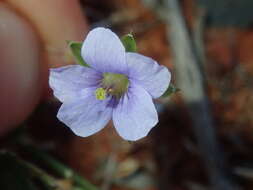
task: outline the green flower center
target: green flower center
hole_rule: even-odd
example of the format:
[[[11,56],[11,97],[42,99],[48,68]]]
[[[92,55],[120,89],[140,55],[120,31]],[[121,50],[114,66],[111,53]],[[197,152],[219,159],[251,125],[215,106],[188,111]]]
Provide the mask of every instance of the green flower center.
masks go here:
[[[99,100],[103,100],[105,99],[107,94],[111,95],[117,98],[119,98],[126,92],[127,92],[129,84],[129,80],[126,76],[122,74],[112,73],[104,73],[100,88],[96,89],[95,94],[97,99]]]

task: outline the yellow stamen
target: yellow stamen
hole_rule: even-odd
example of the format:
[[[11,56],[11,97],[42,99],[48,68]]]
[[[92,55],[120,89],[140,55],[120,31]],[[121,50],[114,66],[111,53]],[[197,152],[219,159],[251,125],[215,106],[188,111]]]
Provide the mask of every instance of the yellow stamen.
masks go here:
[[[107,96],[106,91],[106,90],[102,88],[97,88],[95,92],[96,99],[101,100],[105,100],[106,98],[106,94]]]

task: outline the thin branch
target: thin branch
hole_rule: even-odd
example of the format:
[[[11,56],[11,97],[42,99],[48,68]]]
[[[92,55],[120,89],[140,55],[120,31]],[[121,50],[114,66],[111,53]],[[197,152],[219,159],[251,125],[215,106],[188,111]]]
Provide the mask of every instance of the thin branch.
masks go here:
[[[194,133],[198,142],[198,145],[203,157],[210,181],[212,185],[212,189],[219,190],[234,190],[238,188],[228,180],[224,173],[223,160],[223,156],[219,150],[213,124],[213,120],[210,113],[209,102],[205,93],[204,78],[200,68],[201,63],[200,62],[201,59],[196,55],[196,50],[190,37],[177,0],[165,0],[168,11],[168,37],[170,41],[174,55],[176,74],[176,79],[178,87],[181,89],[182,95],[188,107],[193,123],[193,127]]]

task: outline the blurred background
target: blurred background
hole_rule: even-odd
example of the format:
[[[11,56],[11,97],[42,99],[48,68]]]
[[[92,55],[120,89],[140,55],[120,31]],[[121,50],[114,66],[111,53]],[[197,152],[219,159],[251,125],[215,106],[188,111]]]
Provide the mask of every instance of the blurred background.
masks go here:
[[[0,189],[7,190],[18,189],[97,190],[133,190],[137,189],[150,190],[207,190],[211,189],[224,190],[242,189],[248,190],[253,189],[253,111],[253,27],[253,0],[94,0],[46,0],[40,3],[30,0],[7,0],[0,2],[0,123]],[[169,68],[172,74],[172,82],[180,91],[156,101],[160,117],[159,123],[146,138],[136,142],[127,142],[120,138],[111,125],[91,137],[83,138],[77,137],[65,126],[57,120],[56,116],[60,103],[54,99],[48,86],[48,69],[74,63],[64,40],[73,40],[82,41],[89,30],[99,26],[108,27],[121,36],[132,32],[137,42],[138,52],[151,57]]]

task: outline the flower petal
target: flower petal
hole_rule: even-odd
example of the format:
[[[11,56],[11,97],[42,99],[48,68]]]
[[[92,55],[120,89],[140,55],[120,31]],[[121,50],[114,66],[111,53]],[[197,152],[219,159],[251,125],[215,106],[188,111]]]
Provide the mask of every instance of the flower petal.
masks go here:
[[[127,140],[133,141],[137,140],[146,136],[151,129],[156,125],[158,121],[158,117],[157,112],[153,103],[152,98],[143,88],[137,85],[131,85],[128,92],[125,96],[121,98],[117,106],[113,111],[113,122],[116,129],[121,137]]]
[[[157,62],[150,58],[139,54],[137,53],[127,53],[126,56],[129,73],[128,73],[130,78],[132,78],[138,83],[146,90],[150,93],[153,98],[157,98],[161,96],[167,89],[169,85],[171,79],[171,75],[167,68],[164,66],[159,65]]]
[[[95,69],[102,72],[109,72],[124,73],[126,70],[126,66],[125,49],[123,45],[117,35],[110,30],[108,29],[99,27],[90,31],[85,40],[82,47],[81,52],[83,58],[87,64],[88,64]]]
[[[57,115],[58,119],[68,126],[75,134],[79,136],[86,137],[91,135],[99,131],[104,128],[111,118],[112,112],[112,107],[108,106],[110,101],[110,97],[102,101],[96,99],[94,94],[95,88],[89,88],[85,90],[85,96],[80,99],[75,100],[68,102],[64,102],[60,108]]]
[[[56,97],[62,102],[77,98],[82,95],[82,90],[85,88],[94,86],[98,85],[98,83],[101,78],[101,74],[94,70],[90,68],[78,65],[71,65],[67,66],[58,68],[50,69],[49,84],[50,86],[53,90],[54,96]]]

